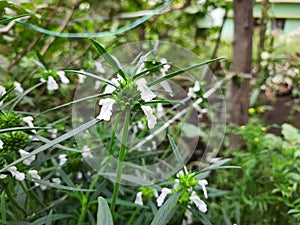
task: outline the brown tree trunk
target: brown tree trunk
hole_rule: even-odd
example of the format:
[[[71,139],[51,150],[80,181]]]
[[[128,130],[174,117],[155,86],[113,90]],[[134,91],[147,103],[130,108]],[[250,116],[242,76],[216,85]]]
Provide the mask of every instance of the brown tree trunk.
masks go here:
[[[245,125],[248,121],[248,111],[249,103],[250,85],[252,58],[252,47],[253,25],[253,12],[254,0],[234,0],[233,4],[234,16],[234,29],[233,52],[233,58],[232,69],[236,74],[231,83],[230,110],[230,116],[231,122],[237,125]],[[230,142],[231,148],[238,148],[241,143],[240,139],[236,136],[230,136]]]

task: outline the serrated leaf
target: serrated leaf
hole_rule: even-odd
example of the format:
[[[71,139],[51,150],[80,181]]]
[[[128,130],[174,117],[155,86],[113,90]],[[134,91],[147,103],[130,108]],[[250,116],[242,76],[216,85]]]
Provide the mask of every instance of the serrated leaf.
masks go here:
[[[103,197],[99,197],[98,200],[98,204],[97,221],[97,225],[114,225],[111,213],[108,205],[106,201]]]

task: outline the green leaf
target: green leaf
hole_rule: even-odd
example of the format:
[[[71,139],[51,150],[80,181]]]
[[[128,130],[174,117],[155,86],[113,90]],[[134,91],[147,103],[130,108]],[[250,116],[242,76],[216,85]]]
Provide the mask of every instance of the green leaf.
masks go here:
[[[2,224],[6,224],[6,204],[5,195],[6,195],[4,191],[3,191],[1,195],[1,202],[0,206],[1,220]]]
[[[51,225],[52,223],[52,221],[53,209],[51,209],[46,222],[45,225]]]
[[[111,213],[108,205],[106,201],[103,197],[99,197],[98,200],[98,204],[97,221],[97,225],[114,225]]]
[[[167,224],[168,220],[167,222],[169,216],[173,209],[175,205],[176,205],[180,195],[180,192],[177,192],[177,193],[173,195],[169,198],[168,199],[160,208],[154,218],[151,224],[152,225],[163,225]]]
[[[11,17],[6,19],[0,20],[0,24],[8,23],[8,22],[21,18],[32,15],[30,14],[22,14],[24,15],[14,16],[16,17]]]
[[[12,127],[10,128],[0,129],[0,133],[3,133],[15,131],[20,131],[33,130],[37,130],[42,129],[46,130],[47,129],[52,129],[49,127]]]
[[[150,87],[163,81],[171,78],[186,72],[193,69],[197,68],[210,63],[218,61],[224,59],[223,57],[222,57],[214,59],[210,60],[209,60],[205,62],[188,67],[185,68],[174,72],[166,75],[154,81],[149,83],[148,86],[149,87]]]
[[[46,144],[41,146],[27,155],[22,157],[11,163],[7,165],[0,169],[0,173],[8,169],[8,168],[17,164],[28,158],[32,157],[32,156],[44,151],[56,145],[57,144],[70,138],[87,129],[100,122],[100,120],[94,119],[82,125],[55,139]]]
[[[300,143],[300,135],[298,131],[298,129],[291,125],[286,123],[285,122],[282,126],[282,131],[281,131],[285,139],[286,140],[290,142],[293,142]]]
[[[184,161],[178,148],[175,143],[173,138],[168,134],[167,134],[169,141],[171,145],[171,146],[176,158],[180,165],[180,168],[183,168],[184,166]]]
[[[98,42],[92,39],[91,40],[92,42],[99,52],[104,58],[112,67],[115,71],[116,72],[121,75],[123,79],[126,80],[126,76],[125,74],[115,61],[109,54],[105,49],[105,48],[101,46]]]
[[[40,62],[45,68],[47,70],[49,70],[49,67],[43,56],[42,56],[38,50],[37,49],[36,54]]]
[[[4,100],[15,88],[15,86],[11,87],[8,91],[7,89],[6,93],[1,96],[0,97],[0,102]]]
[[[67,214],[54,214],[52,215],[51,216],[49,215],[45,216],[38,219],[31,223],[31,225],[42,225],[46,223],[49,219],[50,216],[52,221],[61,220],[69,218],[73,218],[74,216]]]
[[[139,73],[133,76],[133,80],[134,80],[149,72],[155,71],[159,68],[163,66],[164,65],[169,64],[171,63],[162,63],[164,64],[159,64],[150,68]]]
[[[94,74],[83,71],[71,70],[64,70],[64,72],[70,72],[79,74],[94,78],[98,80],[106,83],[112,86],[116,87],[116,85],[109,80],[102,77],[98,76]]]

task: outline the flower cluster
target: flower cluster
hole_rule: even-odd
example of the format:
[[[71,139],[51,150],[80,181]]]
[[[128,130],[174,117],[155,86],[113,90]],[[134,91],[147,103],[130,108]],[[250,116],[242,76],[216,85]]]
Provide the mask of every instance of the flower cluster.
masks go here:
[[[47,88],[49,91],[53,91],[59,89],[59,85],[55,79],[57,76],[63,84],[69,84],[70,82],[70,81],[66,76],[64,71],[59,71],[47,70],[46,72],[45,70],[42,76],[44,76],[40,79],[42,83],[43,82],[47,82]]]
[[[205,202],[201,199],[197,193],[197,189],[200,187],[203,192],[204,198],[207,199],[208,197],[206,186],[208,183],[206,179],[197,180],[195,177],[195,173],[188,171],[185,166],[184,169],[180,171],[176,174],[176,178],[174,181],[174,185],[172,189],[165,187],[162,188],[159,196],[157,190],[153,189],[149,187],[141,187],[140,190],[136,195],[135,204],[143,205],[143,195],[146,198],[153,197],[153,195],[156,199],[157,207],[161,207],[168,195],[174,194],[180,192],[180,197],[178,203],[184,206],[186,206],[186,210],[185,215],[187,219],[184,223],[187,224],[191,224],[192,222],[190,209],[194,204],[200,212],[205,213],[207,210],[207,206]]]
[[[146,79],[142,78],[138,79],[134,81],[130,80],[130,78],[123,79],[120,75],[118,78],[112,78],[111,81],[112,85],[110,84],[107,85],[103,93],[103,94],[107,94],[111,95],[111,98],[100,99],[99,104],[101,108],[100,114],[96,118],[100,120],[109,121],[112,115],[113,111],[113,107],[116,106],[117,110],[123,111],[128,107],[132,108],[137,105],[141,104],[144,102],[149,102],[157,96],[153,93],[147,85]],[[140,109],[141,108],[147,118],[148,124],[149,129],[153,129],[157,122],[157,118],[153,114],[153,110],[150,106],[146,105],[141,105]]]

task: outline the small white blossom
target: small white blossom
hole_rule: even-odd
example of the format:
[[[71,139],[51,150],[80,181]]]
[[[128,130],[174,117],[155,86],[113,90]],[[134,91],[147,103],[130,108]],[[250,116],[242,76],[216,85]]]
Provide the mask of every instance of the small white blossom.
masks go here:
[[[61,184],[61,179],[59,178],[52,178],[51,181],[56,184]]]
[[[67,84],[71,83],[70,82],[70,80],[65,76],[65,72],[63,71],[57,71],[57,75],[58,75],[62,83]]]
[[[85,158],[91,158],[94,156],[91,154],[91,150],[88,146],[84,146],[82,150],[82,156]]]
[[[184,215],[185,215],[186,219],[187,219],[186,222],[188,224],[192,224],[193,222],[192,218],[193,214],[190,210],[187,209]]]
[[[199,180],[198,183],[201,187],[203,191],[203,193],[206,199],[208,198],[206,187],[206,186],[208,183],[206,179],[202,179],[204,180]]]
[[[6,93],[6,89],[2,86],[0,84],[0,97],[4,95]],[[4,105],[3,104],[3,101],[0,101],[0,106]]]
[[[261,59],[266,61],[270,58],[270,54],[267,52],[265,51],[261,53]]]
[[[24,160],[23,163],[25,165],[29,165],[35,160],[36,156],[34,155],[32,155],[32,156]],[[20,148],[19,152],[22,158],[23,157],[29,155],[30,153],[21,149]]]
[[[162,66],[164,67],[163,68],[164,72],[167,72],[171,67],[171,65],[166,63],[168,62],[166,58],[162,58],[160,62],[163,64],[166,64]]]
[[[145,102],[149,102],[150,101],[157,96],[151,91],[147,85],[147,83],[145,79],[143,78],[139,78],[141,79],[136,80],[136,83],[138,87],[137,88],[141,93],[141,97]]]
[[[94,89],[97,90],[100,88],[101,84],[101,83],[98,79],[96,82],[95,80]]]
[[[157,112],[157,117],[159,118],[163,118],[164,114],[164,109],[161,103],[158,103],[157,106],[156,110]]]
[[[10,167],[9,166],[8,170],[14,178],[20,181],[23,181],[25,178],[25,174],[18,171],[17,172],[17,168],[14,166]]]
[[[100,62],[95,62],[96,70],[100,73],[105,73],[105,70],[103,66]]]
[[[82,179],[83,175],[82,172],[78,172],[76,173],[76,177],[78,180]]]
[[[49,76],[47,82],[47,89],[50,91],[57,90],[59,87],[57,83],[53,77],[51,76]]]
[[[200,211],[204,213],[207,211],[207,207],[204,201],[203,201],[197,196],[195,191],[193,191],[189,199],[190,199],[190,201],[194,203],[197,207],[199,210]]]
[[[99,105],[102,105],[100,113],[97,117],[97,119],[102,120],[109,121],[112,114],[112,111],[113,105],[115,102],[115,100],[110,98],[105,98],[107,99],[102,99],[99,101]]]
[[[145,128],[144,124],[140,121],[138,121],[137,125],[140,130],[144,130]]]
[[[60,166],[64,165],[67,161],[66,154],[63,154],[59,155],[58,159],[59,157],[59,164]]]
[[[171,194],[171,189],[167,188],[163,188],[161,193],[157,199],[156,202],[157,202],[157,206],[160,207],[163,203],[165,199],[168,194]]]
[[[33,120],[34,120],[32,116],[28,116],[23,118],[23,122],[25,122],[29,127],[33,128],[34,127]],[[33,133],[36,133],[36,130],[32,130]]]
[[[39,175],[37,170],[29,170],[28,173],[29,177],[31,177],[31,178],[40,180],[41,179],[40,175]],[[35,182],[34,181],[35,186],[40,186],[40,184]]]
[[[189,88],[189,91],[187,95],[188,95],[188,97],[194,98],[198,97],[196,96],[198,95],[194,94],[200,90],[200,85],[198,81],[196,81],[193,87],[194,88]]]
[[[134,203],[139,205],[143,206],[142,196],[142,192],[138,192],[136,195],[136,198]]]
[[[4,149],[3,148],[4,143],[3,142],[0,138],[0,149]]]
[[[116,86],[118,87],[120,85],[119,82],[120,82],[122,78],[119,76],[118,75],[118,79],[114,78],[111,79],[111,81],[115,86],[108,84],[107,85],[103,93],[105,94],[109,94],[113,93],[116,89],[115,85]]]
[[[0,179],[4,179],[8,176],[6,174],[0,174]]]
[[[148,121],[148,125],[149,129],[153,129],[157,122],[157,118],[153,115],[153,111],[151,107],[149,106],[141,106],[142,109],[146,116]]]
[[[24,91],[24,90],[21,85],[20,83],[15,81],[14,83],[15,89],[18,93],[23,93]]]
[[[78,80],[79,84],[83,84],[85,82],[86,76],[82,75],[83,74],[78,74]]]

